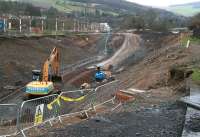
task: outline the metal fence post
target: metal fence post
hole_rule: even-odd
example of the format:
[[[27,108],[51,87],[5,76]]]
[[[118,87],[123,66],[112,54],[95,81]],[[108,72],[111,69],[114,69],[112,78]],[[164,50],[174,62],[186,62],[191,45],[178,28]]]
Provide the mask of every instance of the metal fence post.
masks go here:
[[[1,118],[0,123],[1,121],[0,126],[0,136],[6,136],[14,134],[18,133],[17,132],[17,127],[16,123],[17,117],[16,112],[18,109],[18,108],[17,104],[0,104],[0,108]]]
[[[58,109],[53,107],[53,111],[51,111],[49,110],[47,105],[57,98],[58,96],[57,94],[53,94],[48,96],[34,99],[26,101],[24,101],[19,109],[17,120],[17,127],[19,131],[23,131],[28,128],[31,127],[33,127],[45,121],[49,120],[58,116],[59,114]],[[39,106],[39,111],[38,109]],[[40,111],[40,115],[39,113]],[[41,109],[43,110],[40,110]],[[40,116],[37,116],[38,115]]]
[[[119,81],[117,80],[115,81],[113,81],[109,83],[103,84],[105,85],[100,86],[95,89],[96,97],[95,104],[100,104],[114,97],[116,92],[117,92],[117,91],[119,87]]]

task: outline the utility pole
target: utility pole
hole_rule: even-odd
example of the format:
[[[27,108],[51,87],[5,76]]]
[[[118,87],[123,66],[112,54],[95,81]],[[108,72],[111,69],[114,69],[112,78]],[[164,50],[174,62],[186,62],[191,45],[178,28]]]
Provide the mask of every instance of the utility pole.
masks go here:
[[[89,26],[90,28],[89,21],[89,20],[87,20],[87,31],[89,31]]]
[[[56,17],[56,23],[55,28],[56,26],[56,33],[58,30],[58,21]]]
[[[81,30],[83,33],[84,29],[84,23],[81,23]]]
[[[4,17],[4,32],[6,32],[6,19]]]
[[[8,24],[8,29],[11,30],[12,28],[12,23],[10,21]]]
[[[31,34],[32,31],[32,19],[30,17],[29,24],[29,30]]]
[[[78,31],[80,32],[82,28],[81,27],[81,22],[79,21]]]
[[[89,7],[89,3],[86,3],[85,14],[84,27],[84,31],[88,31],[86,30],[87,28],[87,16],[89,12],[88,13],[89,9],[88,11]]]
[[[62,28],[63,32],[65,29],[65,25],[64,20],[62,24],[63,30]]]
[[[76,20],[74,18],[74,32],[76,32]]]
[[[85,25],[83,21],[82,23],[82,32],[86,31],[85,30]]]
[[[20,34],[22,31],[22,19],[20,17],[19,21],[20,21],[19,25],[20,23]]]
[[[78,26],[77,30],[79,33],[80,28],[79,19],[77,22]]]
[[[91,22],[90,27],[91,27],[90,29],[91,33],[93,30],[93,26]]]
[[[42,18],[42,33],[44,30],[44,20]]]

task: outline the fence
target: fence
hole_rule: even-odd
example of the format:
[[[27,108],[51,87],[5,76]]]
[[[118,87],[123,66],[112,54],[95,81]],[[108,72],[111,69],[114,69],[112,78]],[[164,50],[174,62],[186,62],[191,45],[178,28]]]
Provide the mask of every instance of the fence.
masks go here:
[[[117,80],[112,82],[111,82],[104,85],[100,86],[95,89],[96,96],[95,103],[94,101],[95,105],[97,104],[100,104],[114,97],[115,96],[115,92],[118,91],[119,85],[119,81]]]
[[[4,122],[1,123],[0,126],[0,136],[3,135],[15,133],[18,131],[21,131],[17,133],[26,137],[25,132],[32,128],[37,127],[37,126],[49,122],[52,126],[51,120],[58,119],[61,123],[63,117],[68,117],[84,113],[88,116],[87,113],[103,104],[110,102],[113,102],[115,93],[118,89],[119,81],[110,82],[95,89],[90,89],[73,91],[69,91],[63,92],[59,95],[56,94],[30,100],[23,102],[19,108],[17,105],[0,105],[0,111],[2,115],[5,111],[7,114],[1,116]],[[5,133],[1,132],[3,130],[6,128],[7,129]],[[15,113],[18,112],[18,115]],[[8,127],[5,126],[10,126]]]
[[[5,136],[9,134],[12,134],[16,133],[17,129],[17,125],[16,120],[17,122],[17,117],[16,113],[18,110],[18,106],[15,104],[1,104],[0,107],[0,137],[1,135]]]
[[[81,90],[70,92],[62,92],[61,95],[63,97],[68,97],[64,100],[63,98],[60,103],[61,103],[60,106],[60,115],[63,115],[71,113],[77,112],[88,109],[89,108],[92,101],[95,96],[94,91],[93,93],[93,89],[90,89],[86,90]],[[68,98],[72,98],[76,100],[72,101],[74,100],[71,101],[67,101],[68,99]]]
[[[95,62],[101,60],[101,57],[97,56],[92,57],[88,58],[87,58],[76,63],[71,65],[63,66],[61,70],[61,72],[64,72],[66,74],[71,72],[72,71],[77,70],[77,69],[87,65]]]
[[[22,17],[11,18],[5,17],[4,19],[0,19],[0,25],[3,27],[0,27],[0,36],[6,37],[10,36],[19,37],[26,36],[49,35],[59,35],[64,34],[70,32],[90,32],[94,33],[96,32],[100,32],[104,33],[109,31],[111,30],[106,29],[107,25],[105,24],[90,22],[83,21],[79,20],[75,20],[72,18],[53,18],[39,17],[33,16],[35,17],[25,16],[20,16]]]
[[[52,95],[45,97],[43,97],[31,100],[25,101],[22,104],[19,110],[19,114],[17,122],[17,128],[20,129],[25,129],[25,128],[34,126],[39,124],[45,121],[54,117],[57,117],[59,114],[59,112],[57,112],[57,105],[54,105],[51,107],[55,108],[50,111],[49,110],[47,107],[47,105],[57,98],[59,96],[55,94],[56,95]]]

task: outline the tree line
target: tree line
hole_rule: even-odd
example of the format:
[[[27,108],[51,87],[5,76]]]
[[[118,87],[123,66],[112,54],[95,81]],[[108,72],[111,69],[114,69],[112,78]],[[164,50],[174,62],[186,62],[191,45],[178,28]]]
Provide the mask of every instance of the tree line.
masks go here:
[[[18,16],[20,15],[35,16],[41,16],[41,12],[39,7],[36,7],[31,4],[27,3],[25,3],[14,1],[0,1],[0,13],[1,15],[6,14],[10,14]]]
[[[191,18],[189,19],[191,20],[189,26],[190,29],[193,30],[193,35],[196,37],[200,37],[200,13],[197,14]]]
[[[166,13],[160,12],[157,11],[153,9],[151,9],[147,10],[147,11],[140,14],[132,15],[126,15],[124,20],[125,20],[121,26],[123,27],[121,28],[130,29],[132,28],[137,29],[150,29],[160,31],[166,31],[170,29],[170,28],[179,27],[185,27],[187,24],[188,19],[182,16],[176,16],[171,13],[168,13],[166,10]]]

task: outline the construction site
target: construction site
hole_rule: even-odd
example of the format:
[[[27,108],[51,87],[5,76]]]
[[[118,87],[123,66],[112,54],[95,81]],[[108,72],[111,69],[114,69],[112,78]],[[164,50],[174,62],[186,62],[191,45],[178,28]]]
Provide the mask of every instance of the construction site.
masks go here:
[[[186,73],[189,73],[191,67],[199,58],[198,46],[192,45],[188,48],[180,45],[180,35],[164,34],[160,34],[152,32],[146,32],[144,33],[123,33],[113,34],[110,38],[107,46],[112,52],[106,54],[104,53],[106,34],[63,36],[56,37],[28,38],[2,38],[1,45],[2,52],[1,57],[2,68],[0,69],[2,74],[1,81],[1,103],[19,103],[23,101],[24,91],[24,85],[31,80],[32,70],[39,68],[48,56],[53,47],[57,47],[61,52],[62,79],[64,80],[59,90],[71,91],[80,89],[81,84],[88,82],[92,82],[94,78],[94,69],[89,69],[89,67],[99,65],[104,66],[113,65],[112,73],[119,82],[118,89],[115,94],[120,99],[116,101],[122,101],[122,105],[113,112],[105,112],[102,110],[96,114],[92,114],[87,121],[81,119],[72,121],[56,125],[47,129],[39,126],[40,131],[38,135],[47,136],[71,136],[70,133],[74,136],[94,136],[99,133],[99,136],[108,136],[111,134],[114,136],[139,136],[147,135],[154,136],[162,134],[168,136],[181,136],[184,125],[186,111],[186,107],[177,101],[182,97],[188,94]],[[71,124],[67,127],[68,123],[75,122],[75,124]],[[18,55],[22,50],[24,55]],[[105,93],[105,99],[109,93]],[[131,101],[125,102],[130,99]]]
[[[40,17],[36,17],[32,18],[27,16],[19,17],[14,19],[3,15],[0,19],[0,132],[0,136],[5,137],[118,137],[196,137],[200,136],[200,107],[199,103],[200,99],[200,84],[199,86],[200,76],[199,70],[200,64],[200,56],[199,44],[192,39],[194,32],[184,28],[161,31],[150,29],[119,29],[113,28],[107,23],[100,23],[93,21],[84,21],[80,18],[75,18],[71,21],[71,16],[65,19],[58,18],[54,18],[53,23],[54,30],[50,30],[47,19]],[[38,26],[32,26],[33,19]]]

